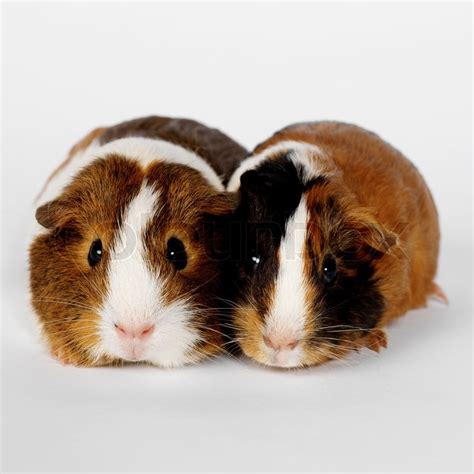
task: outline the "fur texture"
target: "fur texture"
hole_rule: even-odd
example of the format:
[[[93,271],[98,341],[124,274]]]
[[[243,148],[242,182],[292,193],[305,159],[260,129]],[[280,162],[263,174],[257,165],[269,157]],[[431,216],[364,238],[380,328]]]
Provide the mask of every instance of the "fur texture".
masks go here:
[[[214,168],[223,149],[231,149],[236,164],[246,153],[244,149],[221,133],[192,121],[154,117],[121,124],[115,127],[96,129],[74,147],[63,165],[55,171],[39,197],[36,218],[42,228],[30,247],[30,273],[32,301],[47,343],[53,355],[65,362],[88,366],[138,361],[169,367],[197,361],[222,351],[222,334],[218,318],[222,305],[219,296],[222,291],[221,263],[216,250],[220,244],[219,220],[234,209],[232,197],[223,191],[223,185],[216,172],[224,171],[225,165]],[[163,130],[173,130],[173,141],[166,141]],[[213,148],[208,145],[216,135],[220,145]],[[198,154],[200,137],[203,141],[204,157]],[[180,123],[183,133],[180,146]]]
[[[245,160],[230,180],[230,188],[240,179],[240,203],[234,218],[238,224],[233,224],[233,260],[239,263],[230,266],[234,283],[235,310],[232,321],[236,338],[245,354],[264,364],[291,367],[311,365],[343,357],[348,351],[366,346],[376,350],[387,345],[382,327],[411,308],[423,306],[433,291],[439,247],[439,231],[437,213],[432,197],[419,172],[403,155],[374,134],[356,126],[332,122],[298,124],[285,128],[257,147],[251,157]]]

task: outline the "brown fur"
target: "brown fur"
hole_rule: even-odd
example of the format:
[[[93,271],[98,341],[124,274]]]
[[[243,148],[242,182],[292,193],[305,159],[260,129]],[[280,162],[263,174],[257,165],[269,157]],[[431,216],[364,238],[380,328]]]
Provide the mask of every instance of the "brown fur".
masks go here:
[[[37,210],[38,221],[50,230],[35,239],[30,249],[30,280],[34,306],[52,353],[61,353],[61,357],[77,365],[94,365],[112,361],[104,360],[96,361],[91,357],[90,350],[97,341],[97,329],[98,317],[93,309],[100,307],[107,286],[106,265],[102,265],[92,271],[87,262],[87,257],[90,244],[99,235],[106,250],[111,244],[119,222],[121,212],[141,186],[144,175],[139,166],[126,160],[117,157],[96,163],[82,172],[68,187],[59,199],[46,204]],[[102,186],[106,186],[110,193],[104,193]],[[108,258],[105,251],[104,262]]]
[[[220,352],[223,343],[217,316],[221,305],[217,300],[222,282],[219,263],[213,256],[220,237],[214,226],[215,220],[234,209],[233,197],[217,192],[197,170],[181,165],[155,161],[145,169],[137,162],[118,156],[110,155],[89,165],[76,176],[59,197],[37,209],[36,215],[38,222],[48,230],[37,236],[30,247],[30,278],[33,304],[52,354],[62,361],[85,366],[123,363],[112,357],[94,358],[94,348],[98,342],[97,332],[99,319],[96,311],[103,301],[107,286],[108,251],[122,220],[124,210],[140,189],[144,180],[160,192],[160,202],[164,203],[145,231],[144,238],[150,264],[164,279],[166,302],[171,302],[186,294],[191,295],[192,306],[199,312],[193,324],[204,339],[188,357],[196,361]],[[120,135],[134,135],[145,124],[144,136],[156,124],[173,123],[177,134],[177,120],[150,118],[134,122],[130,129],[123,125],[106,129],[96,129],[73,147],[65,163],[99,137],[104,144]],[[180,238],[185,243],[189,264],[178,273],[166,258],[166,242],[172,236]],[[86,258],[90,245],[97,238],[101,238],[104,253],[100,265],[91,269]],[[207,150],[217,163],[219,146],[213,151]],[[231,149],[239,146],[229,139]],[[221,134],[220,140],[221,146],[225,141],[225,136]],[[196,148],[200,139],[196,136]]]
[[[300,343],[306,353],[301,365],[311,365],[345,356],[350,351],[364,346],[376,351],[386,346],[386,337],[383,328],[391,321],[412,309],[426,305],[427,299],[437,288],[433,281],[436,273],[440,237],[437,212],[429,189],[415,166],[399,152],[374,134],[354,125],[332,122],[297,124],[283,129],[256,147],[253,154],[257,154],[280,142],[287,141],[304,142],[315,145],[322,151],[322,155],[308,156],[328,179],[326,184],[310,188],[305,194],[309,213],[309,230],[310,240],[305,259],[305,271],[308,283],[306,290],[308,301],[315,302],[315,314],[323,314],[323,308],[317,308],[319,301],[323,302],[320,287],[314,283],[314,264],[320,273],[324,255],[340,255],[350,251],[353,259],[360,263],[367,262],[373,270],[373,279],[384,302],[383,311],[373,326],[364,326],[364,321],[350,330],[318,336],[319,323],[312,313],[306,316],[305,338]],[[264,315],[250,299],[255,299],[250,288],[248,297],[243,296],[234,315],[239,343],[248,356],[267,363],[261,351]],[[348,277],[356,276],[357,268],[338,258],[337,265],[339,274]],[[264,304],[271,303],[271,290],[260,289],[260,295],[269,294]],[[279,157],[282,153],[276,153],[270,160]]]
[[[128,136],[139,136],[149,138],[158,138],[186,148],[194,152],[210,164],[221,178],[224,186],[240,161],[249,153],[242,146],[216,129],[213,129],[193,120],[152,116],[125,122],[107,129],[100,139],[101,144]]]
[[[95,129],[90,132],[81,140],[74,145],[70,150],[68,154],[66,159],[54,170],[48,178],[37,197],[42,195],[54,177],[63,170],[66,165],[72,160],[75,155],[84,150],[95,140],[99,138],[108,128],[100,127]]]
[[[320,146],[341,172],[344,184],[356,200],[361,212],[372,212],[374,222],[398,236],[398,243],[404,258],[395,258],[391,255],[379,260],[377,266],[377,273],[383,284],[382,288],[383,294],[388,303],[381,326],[410,309],[425,306],[428,297],[432,292],[432,284],[436,273],[440,236],[437,211],[432,196],[421,175],[413,164],[398,151],[374,134],[354,125],[332,122],[295,124],[282,130],[256,148],[256,153],[280,141],[287,140],[303,141]]]

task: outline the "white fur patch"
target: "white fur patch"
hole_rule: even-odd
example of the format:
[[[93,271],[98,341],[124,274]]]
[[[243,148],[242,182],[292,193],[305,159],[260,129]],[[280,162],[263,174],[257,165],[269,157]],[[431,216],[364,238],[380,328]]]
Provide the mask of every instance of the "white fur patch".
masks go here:
[[[321,175],[322,168],[318,166],[314,159],[317,156],[323,157],[323,151],[318,146],[304,142],[292,141],[289,140],[280,142],[263,150],[262,152],[245,159],[235,171],[229,181],[227,188],[228,192],[237,192],[240,186],[240,177],[248,170],[257,168],[262,163],[274,155],[278,155],[290,151],[294,151],[290,156],[293,162],[303,164],[308,179]]]
[[[140,360],[147,361],[166,367],[182,365],[189,361],[187,354],[199,337],[196,330],[189,326],[189,322],[193,315],[191,307],[184,301],[177,301],[167,306],[163,303],[163,278],[149,267],[146,249],[143,242],[143,233],[156,211],[160,196],[149,187],[144,186],[139,193],[131,202],[124,216],[124,220],[110,251],[110,262],[108,272],[108,288],[103,306],[99,312],[102,318],[100,332],[102,344],[96,351],[96,357],[106,354],[125,359],[129,358],[116,332],[115,325],[155,325],[155,330],[149,339],[142,343]]]
[[[124,157],[138,160],[144,168],[151,163],[158,160],[187,166],[200,172],[202,176],[206,179],[211,186],[220,191],[224,190],[223,184],[216,173],[210,165],[197,154],[182,147],[163,140],[138,137],[130,137],[116,140],[106,144],[101,147],[94,153],[97,158],[104,157],[110,154],[118,154]]]
[[[264,332],[268,337],[279,339],[298,340],[304,336],[305,318],[308,310],[306,295],[307,291],[304,270],[305,247],[306,243],[308,213],[305,199],[303,197],[293,216],[287,222],[285,235],[280,244],[279,253],[279,266],[273,301],[266,322]],[[276,354],[262,343],[262,348],[268,355],[275,365],[287,367],[298,365],[302,353],[300,347]]]
[[[198,155],[182,147],[163,140],[138,137],[129,137],[116,140],[100,146],[98,140],[93,141],[87,148],[76,153],[50,181],[45,189],[35,202],[38,207],[47,202],[59,196],[78,172],[99,158],[103,158],[111,154],[117,154],[126,158],[137,160],[144,168],[154,161],[162,161],[184,165],[199,171],[209,184],[219,191],[224,191],[223,184],[216,173],[210,165]]]
[[[73,179],[76,174],[83,168],[91,163],[95,158],[94,151],[100,148],[98,140],[94,140],[87,148],[79,151],[74,155],[70,159],[50,180],[45,189],[37,199],[35,203],[38,207],[45,203],[58,197],[62,193],[64,189]]]

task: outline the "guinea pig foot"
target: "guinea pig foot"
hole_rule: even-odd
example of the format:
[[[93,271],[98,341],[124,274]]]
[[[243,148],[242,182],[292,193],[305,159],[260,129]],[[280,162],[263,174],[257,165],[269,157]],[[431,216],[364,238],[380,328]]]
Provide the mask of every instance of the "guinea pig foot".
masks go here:
[[[381,329],[373,329],[366,337],[366,347],[371,350],[378,353],[380,352],[381,348],[387,348],[387,337],[385,332]]]
[[[434,282],[432,284],[431,292],[431,296],[436,300],[447,305],[449,304],[449,302],[447,296],[444,291],[439,285]]]
[[[64,352],[59,349],[55,349],[51,351],[51,355],[63,365],[69,365],[72,363],[68,356],[65,355]]]

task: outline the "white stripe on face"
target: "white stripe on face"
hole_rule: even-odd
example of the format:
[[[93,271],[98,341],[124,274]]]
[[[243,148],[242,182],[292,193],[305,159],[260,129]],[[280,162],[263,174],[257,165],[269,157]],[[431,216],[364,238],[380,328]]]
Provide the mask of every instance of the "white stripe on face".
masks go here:
[[[160,195],[145,185],[129,205],[111,251],[108,275],[108,289],[101,313],[101,337],[105,353],[119,358],[130,359],[131,347],[118,336],[115,325],[134,328],[146,327],[155,325],[155,329],[150,338],[140,343],[135,349],[139,360],[147,360],[163,366],[181,365],[187,361],[186,353],[191,348],[198,338],[196,331],[189,327],[189,321],[192,317],[194,311],[184,302],[177,301],[165,307],[163,300],[163,279],[149,267],[147,253],[143,240],[143,233],[154,216]]]
[[[300,339],[304,336],[305,316],[307,311],[306,286],[304,271],[304,260],[307,231],[307,222],[308,216],[306,202],[304,196],[295,212],[287,222],[285,234],[281,241],[279,251],[279,266],[272,304],[266,322],[264,334],[278,344]],[[297,347],[291,351],[291,359],[299,357],[301,349]],[[268,348],[264,348],[267,353]]]

